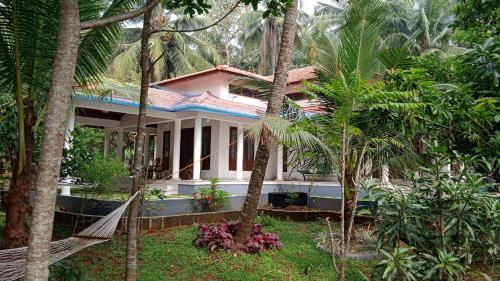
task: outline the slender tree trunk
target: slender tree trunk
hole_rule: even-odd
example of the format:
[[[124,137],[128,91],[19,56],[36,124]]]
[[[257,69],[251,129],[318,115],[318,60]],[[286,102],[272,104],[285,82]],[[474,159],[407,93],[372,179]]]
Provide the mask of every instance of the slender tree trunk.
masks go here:
[[[151,11],[144,13],[143,27],[142,32],[140,60],[141,74],[140,102],[135,145],[133,171],[133,182],[131,192],[131,196],[139,190],[139,186],[141,177],[141,166],[143,155],[143,147],[145,134],[146,112],[146,106],[149,84],[149,73],[150,61],[149,48],[148,44],[151,31]],[[140,200],[137,196],[131,203],[129,208],[128,225],[127,245],[126,256],[126,281],[136,281],[137,261],[137,217]]]
[[[347,169],[346,172],[345,177],[344,196],[345,200],[344,201],[345,218],[344,223],[344,227],[346,243],[349,244],[350,237],[353,236],[352,229],[352,224],[351,217],[353,217],[355,213],[356,203],[357,189],[355,180],[355,176],[351,174]]]
[[[255,162],[249,182],[248,191],[244,205],[239,218],[241,226],[235,237],[235,241],[240,245],[244,243],[251,230],[251,228],[255,219],[266,169],[274,140],[271,134],[267,129],[262,131],[256,154]],[[296,1],[293,1],[293,3],[286,13],[284,23],[278,61],[274,77],[271,95],[267,107],[266,114],[272,116],[277,116],[282,105],[285,93],[288,75],[288,70],[292,55],[296,25],[297,10]]]
[[[53,225],[54,212],[56,197],[56,188],[59,177],[62,149],[64,144],[64,140],[69,106],[71,101],[70,92],[73,85],[79,42],[80,25],[78,4],[77,0],[59,0],[59,28],[57,40],[57,49],[54,61],[54,68],[48,102],[48,107],[44,123],[43,138],[41,149],[42,153],[40,159],[36,185],[36,194],[33,213],[33,223],[30,236],[31,240],[28,250],[26,281],[43,281],[48,279],[48,272],[50,243]]]
[[[32,183],[34,170],[32,166],[32,160],[34,140],[33,129],[35,121],[32,112],[32,108],[28,108],[26,113],[27,115],[25,119],[24,126],[25,142],[24,140],[25,154],[25,158],[22,162],[22,166],[19,170],[20,161],[14,160],[13,162],[11,183],[6,200],[6,223],[4,233],[4,248],[12,248],[26,246],[29,240],[29,227],[27,223],[27,216],[29,212],[29,194]]]

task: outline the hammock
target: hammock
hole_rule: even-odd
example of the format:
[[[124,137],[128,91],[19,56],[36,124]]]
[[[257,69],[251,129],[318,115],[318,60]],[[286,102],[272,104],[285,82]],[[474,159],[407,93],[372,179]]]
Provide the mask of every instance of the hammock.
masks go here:
[[[122,205],[94,224],[69,238],[51,242],[49,264],[52,264],[65,258],[90,246],[109,241],[112,237],[116,229],[121,217],[132,200],[136,197],[139,192],[137,192]],[[26,247],[18,248],[4,250],[0,250],[0,281],[13,281],[22,278],[26,272],[27,246]],[[216,154],[220,151],[218,150],[202,158],[199,162]],[[243,133],[234,141],[230,145],[236,144],[239,139],[244,138]],[[192,162],[191,164],[179,170],[180,172],[194,165]],[[159,182],[163,179],[169,178],[166,176],[154,182]]]
[[[123,214],[130,203],[137,195],[138,192],[132,196],[122,205],[94,224],[69,238],[51,242],[50,251],[49,264],[52,264],[88,247],[94,245],[108,241],[111,239]],[[21,247],[12,249],[0,250],[0,281],[13,281],[23,277],[26,273],[27,253],[27,247]]]

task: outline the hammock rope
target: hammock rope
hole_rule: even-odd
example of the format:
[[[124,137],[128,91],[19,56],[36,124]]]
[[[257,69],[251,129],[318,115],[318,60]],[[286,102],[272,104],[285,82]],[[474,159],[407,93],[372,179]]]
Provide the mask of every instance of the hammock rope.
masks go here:
[[[50,247],[50,253],[49,264],[52,264],[65,258],[90,246],[102,243],[110,240],[113,236],[123,214],[130,203],[141,191],[138,191],[119,207],[95,223],[78,233],[68,238],[51,242]],[[10,249],[0,251],[0,281],[13,281],[23,277],[26,272],[27,254],[28,248],[25,247]]]
[[[73,254],[93,245],[99,244],[110,240],[114,234],[121,218],[126,209],[131,202],[140,192],[143,192],[149,188],[145,187],[132,196],[122,205],[95,223],[78,233],[74,234],[68,238],[51,242],[50,247],[50,253],[49,264],[55,263],[68,257]],[[27,254],[28,248],[25,247],[10,249],[0,251],[0,281],[15,281],[25,276],[26,272]],[[231,142],[228,147],[216,151],[195,162],[201,162],[205,159],[218,153],[222,150],[229,149],[230,146],[234,145],[241,139],[246,137],[244,132],[241,132],[235,141]],[[157,183],[168,178],[174,174],[174,170],[170,174],[159,179],[155,179],[150,183]],[[178,170],[180,172],[196,164],[192,163]]]

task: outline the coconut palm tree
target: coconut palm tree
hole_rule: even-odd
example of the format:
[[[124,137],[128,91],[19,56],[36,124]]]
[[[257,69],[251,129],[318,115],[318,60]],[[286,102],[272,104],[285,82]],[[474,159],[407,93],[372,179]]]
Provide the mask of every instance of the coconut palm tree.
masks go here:
[[[205,40],[196,33],[174,32],[159,32],[150,35],[150,49],[152,61],[155,62],[150,72],[150,77],[152,82],[191,73],[209,68],[215,65],[220,64],[222,60],[219,51],[216,46]],[[140,53],[140,38],[134,42],[121,46],[124,50],[114,58],[109,70],[110,76],[118,80],[139,82],[139,75],[140,69],[138,61]],[[185,15],[179,10],[167,11],[161,7],[157,7],[152,16],[152,24],[153,30],[171,29],[178,30],[184,30],[191,29],[209,24],[209,19],[207,16],[203,17],[192,17]]]
[[[415,2],[415,9],[413,15],[411,24],[412,24],[411,32],[406,45],[415,49],[419,54],[430,49],[445,49],[450,46],[451,29],[450,26],[452,24],[454,16],[451,10],[451,8],[456,1],[452,0],[420,0]]]
[[[235,241],[241,245],[249,234],[256,216],[258,204],[266,169],[273,144],[273,138],[270,132],[264,128],[261,133],[255,159],[255,163],[250,177],[246,199],[239,218],[241,226],[236,235]],[[288,70],[292,57],[296,27],[297,13],[297,5],[296,0],[292,0],[292,5],[288,9],[285,16],[278,60],[274,77],[272,88],[267,107],[266,114],[272,118],[278,116],[280,110],[285,96],[285,90],[287,82]]]
[[[273,74],[277,62],[282,30],[283,29],[284,17],[272,16],[262,19],[263,12],[259,11],[251,11],[240,16],[246,31],[239,36],[239,41],[242,47],[241,51],[243,56],[247,58],[247,64],[245,68],[259,73],[263,75],[269,75]],[[292,62],[294,66],[301,66],[309,64],[314,60],[315,52],[315,43],[313,39],[318,33],[323,33],[323,29],[326,25],[298,9],[297,22],[297,31],[295,37],[293,58]]]
[[[4,247],[14,247],[25,245],[28,240],[29,230],[26,220],[28,209],[28,195],[33,182],[35,170],[33,161],[36,150],[34,146],[38,139],[39,125],[44,116],[47,106],[47,101],[53,65],[53,58],[56,47],[57,25],[57,0],[33,1],[1,0],[2,8],[0,14],[0,28],[2,35],[0,42],[0,83],[2,87],[2,94],[15,103],[16,110],[10,111],[11,115],[7,122],[2,122],[2,127],[10,126],[16,128],[15,136],[6,146],[9,151],[12,173],[9,192],[6,200],[7,216],[4,238]],[[76,81],[79,86],[86,88],[100,79],[100,75],[106,71],[106,64],[118,43],[121,27],[115,24],[98,30],[83,32],[80,41],[81,47],[77,57]],[[109,14],[126,11],[130,8],[126,2],[116,1],[105,5],[101,5],[93,1],[83,1],[80,10],[83,20],[93,19],[102,14]]]
[[[352,228],[357,201],[358,187],[363,179],[365,160],[370,159],[377,163],[389,163],[397,161],[400,167],[416,159],[411,142],[414,131],[401,128],[415,128],[415,110],[426,106],[418,101],[418,93],[414,91],[403,91],[390,87],[382,82],[384,66],[388,65],[393,66],[405,61],[405,50],[380,49],[387,6],[384,1],[356,0],[350,1],[345,11],[345,23],[340,27],[337,40],[325,40],[320,53],[319,63],[316,68],[321,85],[306,83],[310,95],[315,95],[319,98],[328,114],[317,117],[316,123],[320,124],[324,141],[330,145],[335,154],[337,172],[341,181],[343,203],[341,212],[342,262],[339,271],[340,280],[344,280],[345,256],[352,232]]]

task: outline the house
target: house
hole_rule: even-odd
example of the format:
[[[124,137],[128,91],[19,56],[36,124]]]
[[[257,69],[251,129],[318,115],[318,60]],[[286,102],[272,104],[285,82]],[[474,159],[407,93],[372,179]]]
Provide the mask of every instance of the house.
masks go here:
[[[165,80],[150,84],[147,111],[145,147],[155,147],[145,154],[145,163],[154,163],[161,172],[154,182],[160,186],[158,179],[177,185],[198,182],[214,177],[227,182],[235,181],[244,182],[248,180],[253,166],[256,144],[248,138],[243,137],[244,127],[254,123],[266,109],[266,102],[255,96],[255,92],[241,87],[241,77],[257,79],[271,83],[274,77],[259,75],[224,65],[220,65],[211,69]],[[69,122],[70,129],[75,124],[102,127],[105,131],[105,141],[104,154],[109,156],[112,132],[116,137],[117,156],[123,159],[123,132],[135,132],[137,123],[138,101],[120,96],[100,98],[93,96],[77,94],[74,98],[74,114]],[[286,92],[288,97],[300,104],[304,111],[315,111],[318,107],[308,102],[304,94],[299,90],[304,80],[313,81],[314,75],[312,66],[290,70]],[[271,154],[265,177],[266,181],[303,180],[302,174],[287,168],[287,154],[280,145]]]

